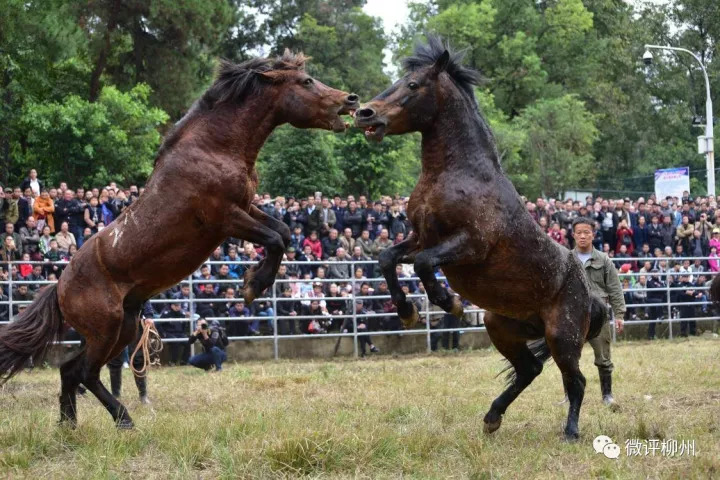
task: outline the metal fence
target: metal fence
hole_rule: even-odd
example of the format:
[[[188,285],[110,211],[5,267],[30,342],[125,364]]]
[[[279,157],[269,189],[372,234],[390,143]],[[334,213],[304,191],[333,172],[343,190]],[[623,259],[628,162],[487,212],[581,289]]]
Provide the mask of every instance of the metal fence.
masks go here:
[[[485,331],[483,323],[484,310],[472,305],[466,306],[464,318],[457,322],[459,327],[446,327],[443,320],[446,313],[429,303],[425,293],[411,293],[407,298],[419,300],[420,323],[412,330],[380,328],[358,331],[358,325],[369,325],[375,319],[395,320],[397,314],[390,312],[357,313],[355,306],[356,301],[390,300],[389,294],[377,295],[377,288],[369,295],[358,295],[360,285],[365,282],[376,286],[385,280],[377,273],[379,269],[376,261],[360,261],[340,262],[314,261],[310,262],[285,262],[284,265],[297,265],[301,267],[340,265],[350,266],[351,278],[277,279],[275,285],[263,293],[267,296],[256,299],[255,302],[269,302],[273,309],[264,315],[205,317],[208,321],[218,320],[227,326],[231,322],[267,322],[266,334],[237,336],[229,336],[230,340],[273,341],[274,358],[279,358],[279,341],[303,338],[352,338],[354,356],[359,354],[359,337],[385,335],[425,335],[427,350],[431,350],[435,335]],[[675,270],[674,263],[687,259],[694,263],[695,257],[684,257],[680,259],[662,257],[649,259],[637,258],[614,259],[614,262],[634,264],[648,260],[654,263],[664,260],[668,262],[668,269],[658,273],[629,272],[620,274],[620,279],[632,279],[638,283],[641,276],[659,275],[663,282],[662,288],[638,288],[637,284],[623,290],[624,293],[650,293],[659,298],[661,292],[664,300],[626,302],[629,315],[651,311],[656,314],[655,318],[647,318],[642,314],[626,324],[667,324],[669,338],[673,338],[673,324],[680,322],[717,319],[712,312],[707,292],[711,278],[719,272],[704,271],[708,282],[693,289],[706,294],[691,302],[677,302],[674,293],[688,289],[676,286],[678,277],[689,273]],[[198,306],[203,303],[230,303],[230,299],[219,296],[208,298],[197,298],[196,288],[207,283],[218,285],[228,284],[236,289],[235,299],[241,299],[242,279],[199,279],[197,272],[178,284],[190,286],[188,297],[179,299],[150,299],[151,304],[169,307],[170,303],[188,304],[187,319],[155,317],[156,323],[185,321],[188,326],[188,336],[195,330]],[[0,324],[7,323],[25,306],[33,301],[20,299],[24,285],[29,290],[55,282],[35,279],[14,280],[11,273],[0,284],[7,299],[0,300]],[[282,302],[309,302],[313,300],[324,301],[344,301],[351,308],[339,315],[311,315],[277,316],[278,304]],[[284,284],[308,285],[318,282],[328,284],[335,283],[347,293],[341,297],[330,297],[326,295],[315,297],[302,296],[282,297],[276,292]],[[277,321],[298,321],[322,318],[341,324],[340,330],[314,334],[306,333],[280,334]],[[25,265],[42,265],[45,271],[55,266],[62,269],[69,262],[21,262],[2,263],[8,273]],[[255,262],[207,261],[206,265],[225,265],[249,268]],[[681,318],[682,308],[691,306],[703,313],[699,316],[692,315]],[[368,277],[356,278],[354,274],[356,267],[362,267],[374,273]],[[401,282],[419,282],[418,276],[402,277]],[[353,328],[343,333],[342,325],[348,318]],[[164,338],[163,342],[186,342],[185,338]],[[720,260],[716,258],[698,257],[706,266],[708,260]],[[63,344],[77,344],[77,341],[64,341]],[[700,272],[690,272],[694,277]]]

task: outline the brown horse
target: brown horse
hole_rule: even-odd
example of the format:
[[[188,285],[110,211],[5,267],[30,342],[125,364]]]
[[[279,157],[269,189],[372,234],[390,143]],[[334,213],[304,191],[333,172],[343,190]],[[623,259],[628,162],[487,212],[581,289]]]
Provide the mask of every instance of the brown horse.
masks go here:
[[[709,292],[711,303],[716,310],[716,311],[720,311],[720,275],[716,275],[713,279],[711,283]]]
[[[365,129],[366,139],[381,141],[384,135],[419,131],[422,135],[422,173],[409,201],[408,217],[415,229],[407,240],[382,252],[379,261],[399,314],[407,326],[414,324],[419,314],[401,291],[395,269],[396,263],[414,263],[414,270],[424,284],[430,301],[458,317],[464,312],[459,299],[447,291],[434,275],[435,268],[441,268],[451,287],[463,297],[488,310],[484,323],[490,338],[514,369],[509,376],[509,386],[493,403],[484,419],[486,432],[498,430],[505,410],[542,370],[544,361],[552,355],[562,373],[570,404],[565,434],[567,438],[578,438],[578,416],[584,393],[585,379],[578,366],[584,340],[596,336],[608,311],[600,299],[591,298],[582,267],[573,253],[550,239],[531,218],[512,184],[502,172],[493,136],[476,103],[473,87],[478,81],[478,73],[461,66],[459,55],[450,53],[438,38],[430,37],[428,45],[418,46],[414,55],[404,60],[405,76],[356,112],[355,125]],[[528,341],[542,339],[528,346]]]
[[[255,166],[257,154],[274,128],[285,123],[301,128],[319,128],[341,132],[347,125],[340,116],[358,108],[358,96],[327,87],[304,72],[305,56],[286,53],[275,59],[256,58],[240,64],[222,63],[216,80],[167,137],[158,154],[154,170],[141,197],[126,209],[113,223],[86,242],[69,264],[57,284],[44,289],[33,304],[14,322],[0,332],[0,371],[5,382],[18,371],[29,357],[41,357],[52,340],[61,334],[63,319],[86,338],[86,346],[60,366],[62,385],[60,399],[61,420],[76,425],[76,389],[81,382],[95,395],[111,414],[119,428],[132,428],[133,424],[125,408],[104,387],[99,378],[100,368],[121,352],[136,335],[137,319],[142,305],[147,299],[184,279],[199,267],[225,238],[234,237],[264,245],[267,257],[247,272],[244,279],[244,294],[247,304],[272,284],[284,251],[290,240],[289,228],[251,204],[258,182]]]

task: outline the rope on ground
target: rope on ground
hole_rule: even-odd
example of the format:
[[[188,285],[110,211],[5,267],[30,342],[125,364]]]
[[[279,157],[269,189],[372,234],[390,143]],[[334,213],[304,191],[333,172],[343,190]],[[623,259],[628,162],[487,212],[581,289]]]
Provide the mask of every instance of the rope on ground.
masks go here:
[[[157,355],[162,350],[163,346],[159,333],[154,324],[143,319],[142,325],[143,327],[143,333],[134,351],[130,357],[130,366],[135,376],[140,377],[145,377],[150,366],[152,365],[159,366],[160,364],[159,355]],[[133,360],[140,349],[142,349],[143,361],[143,366],[138,370],[135,369]],[[155,360],[152,360],[152,356],[156,356]]]

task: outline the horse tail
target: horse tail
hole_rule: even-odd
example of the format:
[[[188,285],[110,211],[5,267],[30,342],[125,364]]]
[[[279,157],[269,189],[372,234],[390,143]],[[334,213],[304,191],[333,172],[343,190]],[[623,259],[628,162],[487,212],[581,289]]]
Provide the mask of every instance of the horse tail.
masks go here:
[[[545,338],[541,338],[528,343],[528,348],[535,358],[539,360],[542,365],[551,358],[551,353],[546,341]],[[506,382],[508,386],[513,384],[516,380],[517,376],[517,372],[511,363],[507,360],[505,360],[506,366],[497,374],[499,375],[505,372],[508,372],[506,376]]]
[[[32,357],[35,362],[41,362],[53,340],[61,338],[63,327],[63,319],[58,300],[57,285],[55,284],[41,290],[33,303],[18,316],[16,320],[6,325],[0,332],[0,385],[5,383],[22,369],[27,360]]]
[[[710,290],[710,298],[712,302],[716,307],[720,308],[720,275],[715,275],[711,283]]]
[[[598,336],[602,328],[609,318],[610,312],[609,308],[601,297],[595,294],[591,294],[590,297],[591,302],[590,315],[590,326],[585,340],[588,341]]]

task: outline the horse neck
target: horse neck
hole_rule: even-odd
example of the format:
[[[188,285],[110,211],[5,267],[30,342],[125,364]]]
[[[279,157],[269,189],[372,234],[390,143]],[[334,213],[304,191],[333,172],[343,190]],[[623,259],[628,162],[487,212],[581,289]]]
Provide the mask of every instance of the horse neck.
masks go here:
[[[426,130],[422,131],[422,173],[438,174],[445,171],[452,170],[468,171],[468,169],[484,172],[488,175],[499,170],[498,154],[489,128],[485,121],[476,110],[459,91],[449,97],[446,103],[441,109],[435,122]]]
[[[216,145],[218,149],[227,151],[234,157],[239,157],[252,167],[256,160],[260,150],[273,130],[283,122],[278,120],[275,109],[274,100],[261,95],[245,100],[239,107],[225,106],[209,113],[203,123],[203,137]]]

